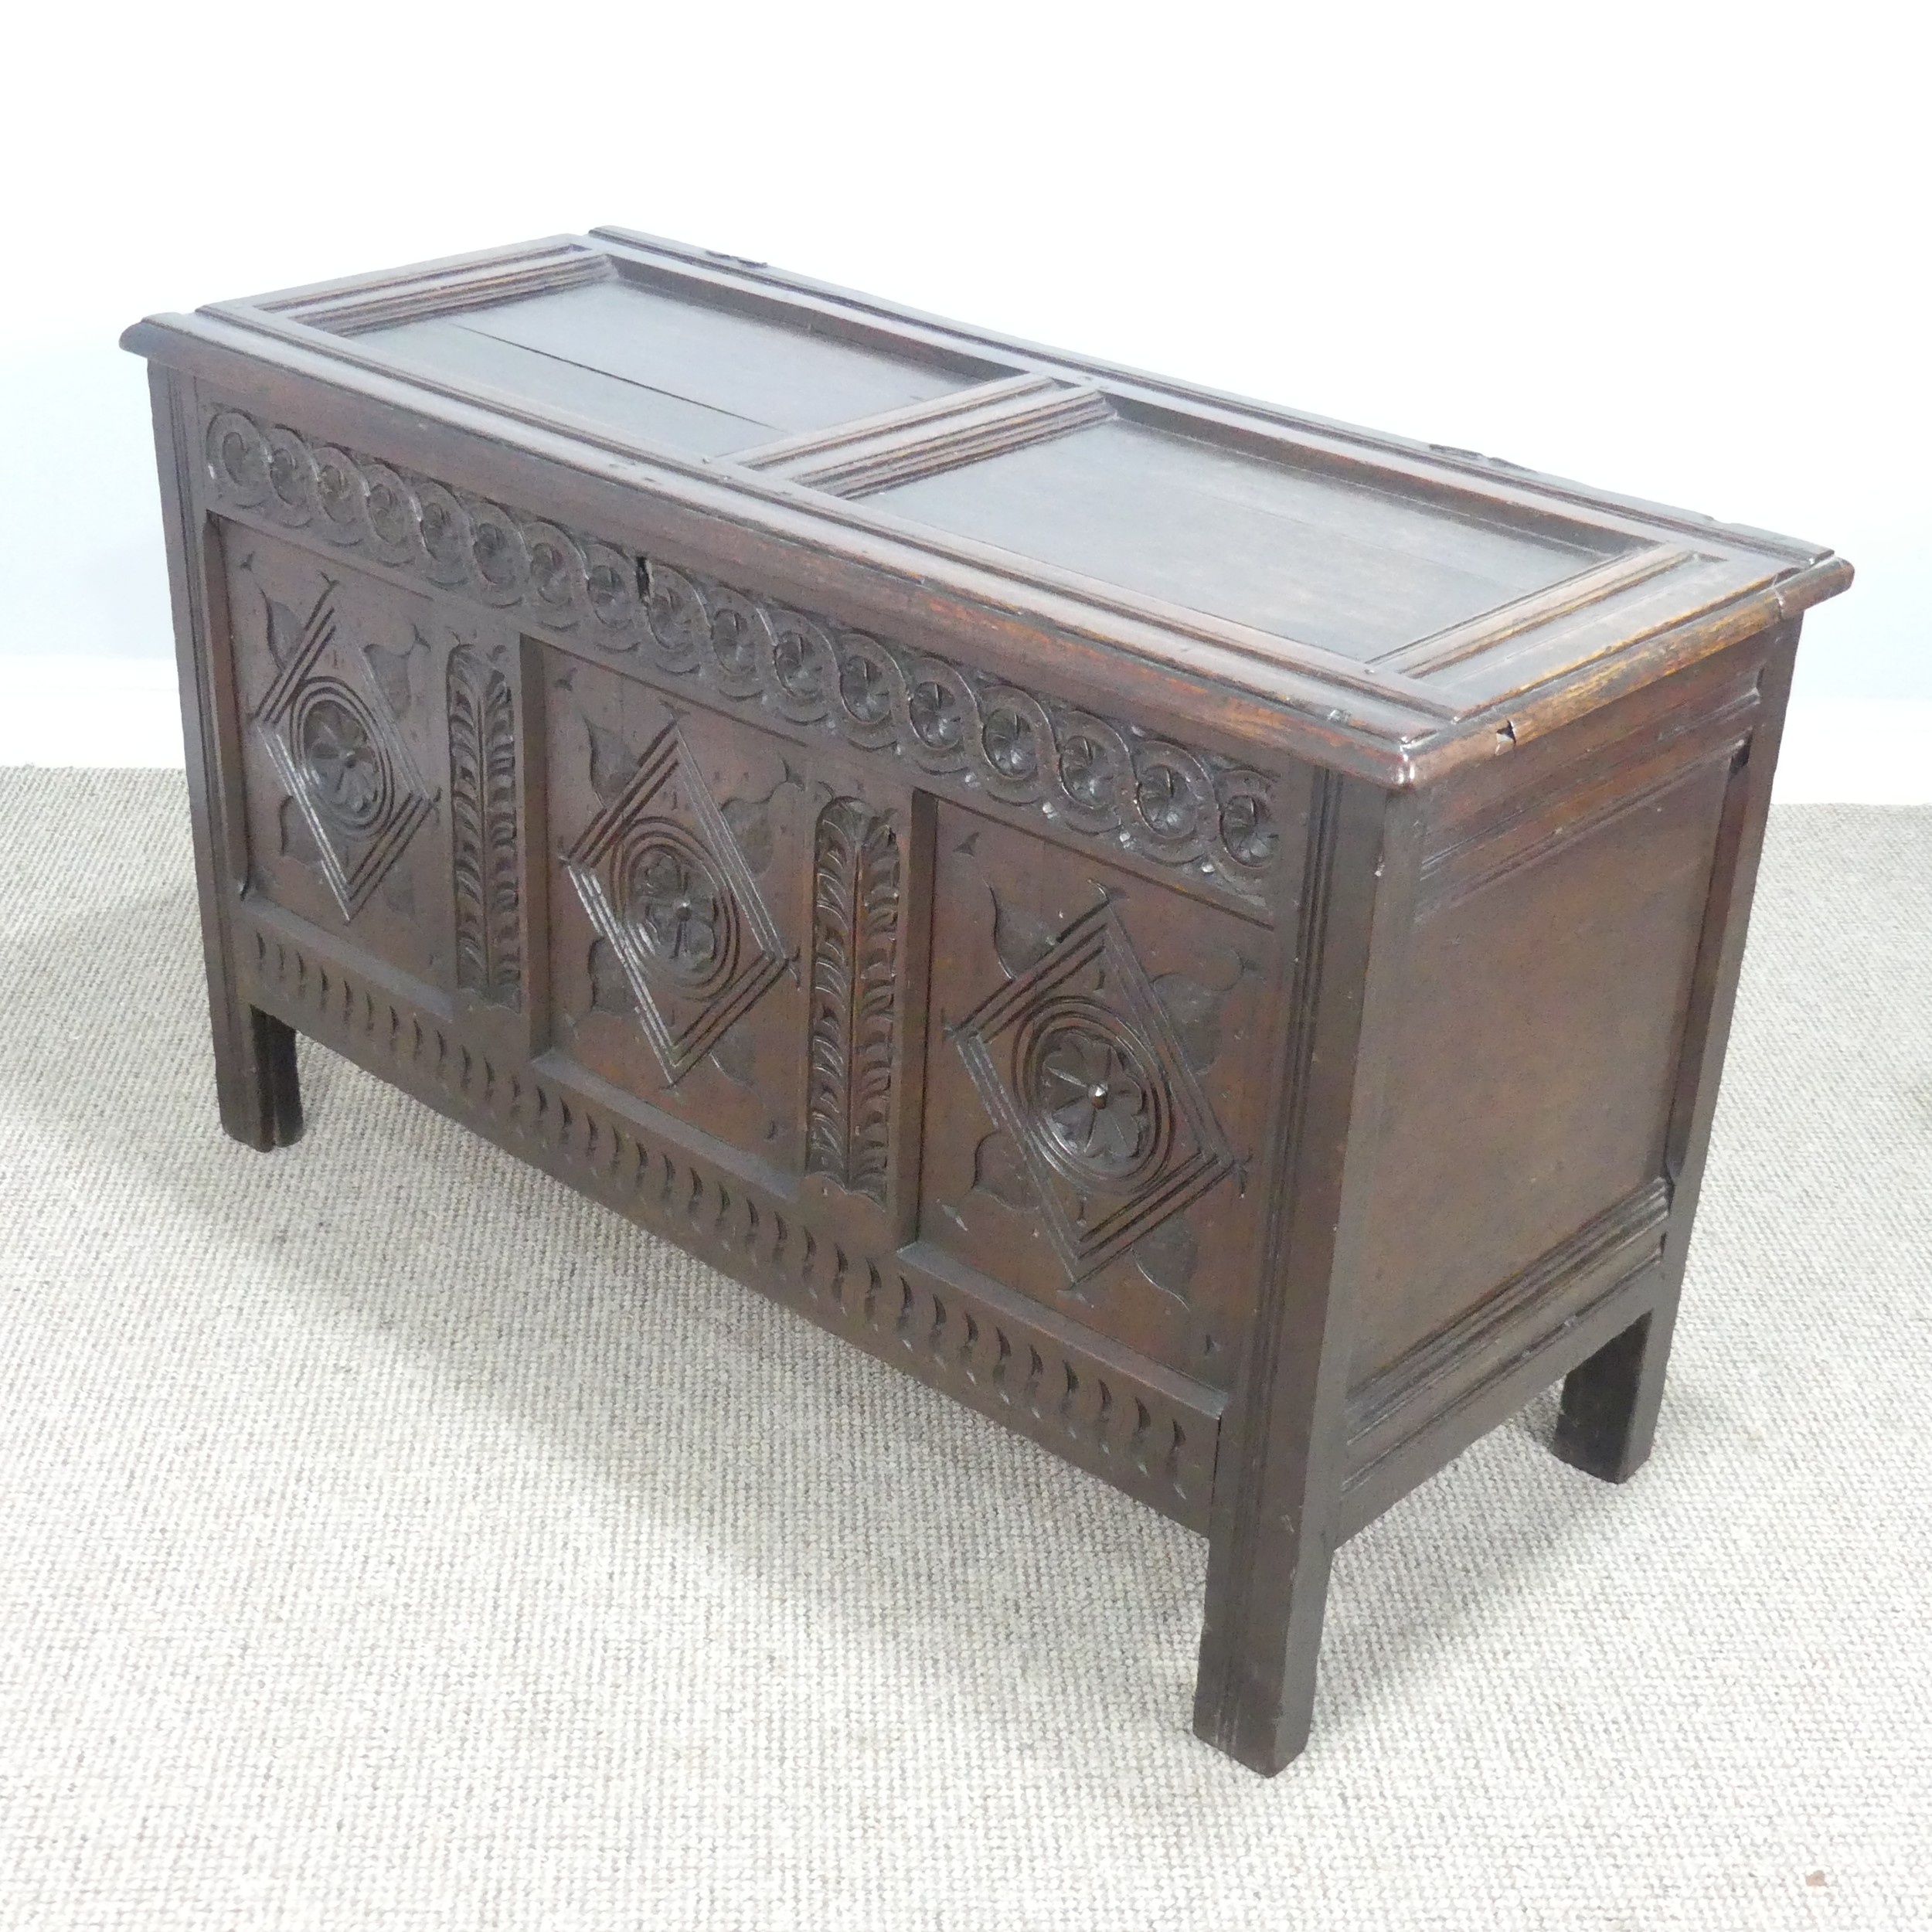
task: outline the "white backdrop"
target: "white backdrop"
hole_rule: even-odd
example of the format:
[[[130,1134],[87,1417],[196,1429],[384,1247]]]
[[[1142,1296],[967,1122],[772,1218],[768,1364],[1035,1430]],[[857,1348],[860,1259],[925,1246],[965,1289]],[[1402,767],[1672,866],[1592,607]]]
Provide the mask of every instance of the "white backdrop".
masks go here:
[[[573,5],[320,11],[206,0],[192,9],[35,9],[11,26],[0,151],[8,185],[13,299],[0,307],[0,528],[10,553],[0,662],[0,758],[42,691],[98,660],[96,678],[156,688],[168,625],[141,366],[113,348],[119,328],[142,313],[611,220],[782,264],[978,323],[1828,543],[1859,566],[1859,583],[1809,621],[1798,689],[1814,723],[1876,700],[1932,706],[1932,638],[1919,587],[1932,563],[1932,385],[1924,345],[1932,118],[1923,107],[1924,9],[1845,0],[1833,9],[1640,1],[1611,10],[1548,5],[1029,6]]]

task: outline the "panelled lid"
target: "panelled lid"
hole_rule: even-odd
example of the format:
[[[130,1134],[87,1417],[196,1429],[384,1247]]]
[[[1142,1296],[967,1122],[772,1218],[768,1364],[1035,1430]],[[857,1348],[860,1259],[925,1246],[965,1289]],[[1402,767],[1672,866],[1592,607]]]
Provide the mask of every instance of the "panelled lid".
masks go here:
[[[298,368],[348,386],[407,392],[420,414],[488,415],[501,441],[577,448],[639,487],[679,493],[680,478],[749,527],[816,528],[821,544],[883,572],[1107,645],[1277,713],[1289,743],[1311,730],[1397,784],[1522,736],[1845,587],[1850,566],[1818,547],[1590,490],[1468,452],[1415,444],[975,332],[764,267],[612,229],[155,318],[128,332],[126,345],[175,365],[207,368],[209,349]]]

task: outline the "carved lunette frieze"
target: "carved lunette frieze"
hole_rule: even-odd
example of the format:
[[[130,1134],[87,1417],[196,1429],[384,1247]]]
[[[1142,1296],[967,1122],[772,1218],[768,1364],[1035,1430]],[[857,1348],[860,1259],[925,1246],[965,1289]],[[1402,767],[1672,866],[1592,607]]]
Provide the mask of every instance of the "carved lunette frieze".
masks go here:
[[[900,896],[900,847],[891,820],[855,798],[838,798],[820,813],[815,838],[812,961],[809,1030],[808,1171],[824,1172],[846,1189],[886,1204],[889,1162],[889,1119],[896,1018],[896,976]]]
[[[1270,781],[1258,772],[964,667],[798,612],[546,521],[226,409],[209,417],[202,443],[206,469],[216,502],[318,536],[452,593],[518,615],[534,628],[617,655],[636,652],[657,672],[691,681],[723,699],[838,735],[851,744],[907,758],[930,781],[1038,811],[1063,827],[1186,872],[1197,883],[1250,906],[1260,905],[1280,841]]]

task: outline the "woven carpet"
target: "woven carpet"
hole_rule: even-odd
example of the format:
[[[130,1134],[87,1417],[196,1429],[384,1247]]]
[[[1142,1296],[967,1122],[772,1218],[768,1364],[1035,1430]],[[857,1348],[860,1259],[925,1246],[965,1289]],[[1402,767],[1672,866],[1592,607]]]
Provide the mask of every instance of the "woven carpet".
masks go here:
[[[0,788],[0,1927],[53,1928],[1563,1928],[1926,1927],[1932,1909],[1932,811],[1799,806],[1775,815],[1658,1451],[1629,1485],[1600,1486],[1548,1454],[1546,1396],[1345,1548],[1337,1565],[1313,1747],[1280,1779],[1260,1781],[1195,1742],[1189,1729],[1204,1544],[566,1192],[318,1049],[303,1049],[308,1138],[268,1158],[223,1141],[213,1118],[183,791],[178,774],[9,772]]]

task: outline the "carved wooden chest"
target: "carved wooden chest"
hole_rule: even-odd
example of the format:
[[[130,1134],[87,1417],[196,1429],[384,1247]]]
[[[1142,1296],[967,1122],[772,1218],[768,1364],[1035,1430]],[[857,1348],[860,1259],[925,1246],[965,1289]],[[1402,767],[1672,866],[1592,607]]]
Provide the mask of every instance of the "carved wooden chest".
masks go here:
[[[1250,1766],[1275,1770],[1303,1743],[1333,1548],[1537,1390],[1566,1376],[1557,1451],[1611,1479],[1643,1460],[1655,1417],[1801,611],[1849,582],[1848,566],[1814,547],[969,331],[750,264],[609,230],[148,321],[126,338],[152,362],[223,1123],[261,1149],[297,1137],[296,1029],[808,1316],[1207,1535],[1211,1547],[1196,1728]]]

